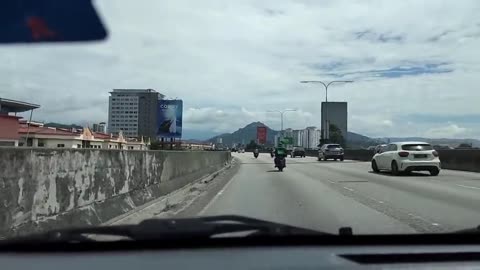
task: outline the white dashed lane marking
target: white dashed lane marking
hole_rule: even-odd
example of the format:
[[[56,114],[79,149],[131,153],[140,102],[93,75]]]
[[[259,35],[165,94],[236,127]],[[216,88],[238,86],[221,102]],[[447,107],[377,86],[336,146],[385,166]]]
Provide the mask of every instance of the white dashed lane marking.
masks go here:
[[[468,186],[466,185],[456,184],[456,186],[463,187],[463,188],[476,189],[480,190],[480,187]]]

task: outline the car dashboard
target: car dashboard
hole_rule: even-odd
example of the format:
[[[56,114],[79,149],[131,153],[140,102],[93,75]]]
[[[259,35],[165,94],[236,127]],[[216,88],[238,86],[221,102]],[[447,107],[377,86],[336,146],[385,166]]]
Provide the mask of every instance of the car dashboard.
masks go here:
[[[87,250],[72,252],[8,252],[0,254],[0,264],[3,269],[32,269],[41,270],[62,269],[77,270],[110,269],[121,270],[144,269],[208,269],[212,270],[259,269],[350,269],[354,268],[365,269],[389,268],[404,269],[408,268],[425,269],[438,268],[449,269],[476,268],[480,267],[480,245],[437,245],[373,246],[314,246],[267,246],[255,247],[251,246],[235,247],[184,248],[149,250],[91,252]]]

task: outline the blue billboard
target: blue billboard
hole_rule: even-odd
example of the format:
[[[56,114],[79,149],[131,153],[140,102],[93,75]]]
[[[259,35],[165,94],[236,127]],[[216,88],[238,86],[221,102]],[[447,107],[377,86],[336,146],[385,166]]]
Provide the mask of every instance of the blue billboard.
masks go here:
[[[181,138],[182,132],[182,126],[183,104],[183,100],[158,100],[157,127],[157,138]]]

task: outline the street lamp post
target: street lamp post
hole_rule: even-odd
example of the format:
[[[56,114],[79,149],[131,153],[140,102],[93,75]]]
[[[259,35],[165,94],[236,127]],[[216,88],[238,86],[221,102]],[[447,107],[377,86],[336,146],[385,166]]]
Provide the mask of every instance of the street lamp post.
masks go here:
[[[280,133],[282,138],[283,136],[283,116],[285,112],[297,111],[297,109],[287,109],[283,110],[270,110],[266,112],[275,112],[280,113],[281,121],[281,130]]]
[[[326,94],[325,97],[325,113],[324,118],[325,130],[323,131],[323,135],[324,139],[329,139],[329,133],[328,114],[328,87],[333,84],[336,83],[353,83],[353,81],[349,80],[341,80],[331,81],[327,83],[326,83],[322,81],[314,80],[310,80],[312,81],[300,81],[300,83],[319,83],[323,85],[325,89]]]

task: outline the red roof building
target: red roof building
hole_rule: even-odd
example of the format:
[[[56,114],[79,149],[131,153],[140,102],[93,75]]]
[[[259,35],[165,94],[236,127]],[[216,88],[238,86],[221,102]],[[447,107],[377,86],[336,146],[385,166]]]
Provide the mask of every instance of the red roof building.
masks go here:
[[[31,111],[33,112],[33,110],[40,107],[39,105],[4,98],[0,98],[0,146],[18,146],[20,138],[19,130],[20,126],[19,119],[22,118],[15,115],[20,112]]]

